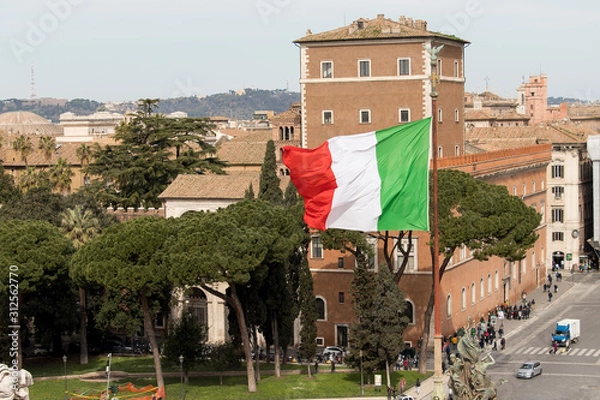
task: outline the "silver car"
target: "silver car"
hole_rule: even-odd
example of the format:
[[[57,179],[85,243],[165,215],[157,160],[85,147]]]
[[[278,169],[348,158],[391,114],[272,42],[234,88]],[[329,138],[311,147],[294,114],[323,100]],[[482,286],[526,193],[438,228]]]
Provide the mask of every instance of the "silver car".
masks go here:
[[[534,360],[529,360],[524,362],[517,372],[516,375],[517,378],[524,378],[529,379],[542,374],[542,367],[540,361]]]

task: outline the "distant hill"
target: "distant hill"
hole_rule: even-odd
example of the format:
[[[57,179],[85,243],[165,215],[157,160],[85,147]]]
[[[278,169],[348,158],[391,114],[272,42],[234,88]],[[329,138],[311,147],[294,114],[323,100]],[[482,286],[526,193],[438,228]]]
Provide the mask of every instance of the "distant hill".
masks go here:
[[[559,105],[562,103],[566,103],[570,105],[572,104],[587,105],[597,104],[599,102],[597,101],[589,101],[573,98],[555,97],[549,96],[547,100],[548,105]]]
[[[177,111],[184,111],[191,117],[199,117],[222,116],[234,119],[251,119],[254,111],[259,110],[272,110],[279,113],[289,109],[292,104],[300,101],[300,94],[296,92],[290,92],[286,90],[274,90],[247,89],[236,92],[215,94],[201,98],[195,97],[187,97],[164,99],[160,101],[158,111],[165,114]],[[60,113],[71,112],[78,115],[84,115],[104,110],[123,113],[129,110],[137,110],[136,102],[116,103],[108,103],[104,104],[93,100],[81,99],[75,99],[68,101],[64,99],[41,98],[28,100],[10,99],[0,101],[0,113],[12,111],[30,111],[58,124]]]

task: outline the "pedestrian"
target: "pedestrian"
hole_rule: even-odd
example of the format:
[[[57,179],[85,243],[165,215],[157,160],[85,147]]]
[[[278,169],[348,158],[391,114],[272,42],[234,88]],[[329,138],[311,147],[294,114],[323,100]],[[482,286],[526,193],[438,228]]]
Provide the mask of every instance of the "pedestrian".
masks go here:
[[[501,344],[501,350],[504,350],[505,348],[505,346],[506,342],[504,337],[503,336],[500,342]]]
[[[421,383],[419,378],[417,378],[416,383],[415,383],[417,395],[421,394],[420,393]]]
[[[546,292],[547,290],[547,285],[545,282],[543,285],[543,291]]]
[[[403,366],[404,370],[408,370],[409,363],[408,356],[405,356],[403,362]]]
[[[532,310],[535,310],[535,299],[532,299],[531,304]]]
[[[503,325],[501,325],[498,331],[499,336],[502,340],[504,333]]]
[[[556,354],[558,349],[558,345],[557,341],[553,341],[553,354]]]
[[[558,289],[558,287],[555,283],[554,288],[554,293],[557,293]]]
[[[318,360],[316,360],[314,365],[315,371],[315,373],[319,373],[318,372],[319,363]]]
[[[548,294],[548,301],[551,302],[553,296],[551,291],[549,291]]]

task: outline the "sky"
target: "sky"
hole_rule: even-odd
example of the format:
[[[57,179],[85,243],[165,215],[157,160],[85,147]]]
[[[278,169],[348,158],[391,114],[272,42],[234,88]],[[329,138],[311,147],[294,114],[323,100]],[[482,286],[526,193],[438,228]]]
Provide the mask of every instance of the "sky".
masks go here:
[[[543,73],[548,76],[548,96],[577,98],[590,101],[600,99],[600,80],[595,72],[600,64],[600,53],[596,48],[599,34],[600,2],[593,0],[368,0],[57,0],[0,0],[0,99],[15,98],[26,99],[31,97],[31,71],[33,65],[36,97],[77,98],[116,102],[136,100],[140,98],[164,98],[222,93],[243,88],[299,90],[299,49],[292,43],[306,34],[307,28],[316,33],[344,26],[359,18],[375,18],[379,13],[396,21],[401,15],[428,21],[428,30],[454,34],[470,42],[465,53],[466,90],[480,92],[487,88],[503,97],[516,98],[516,87],[531,76]]]

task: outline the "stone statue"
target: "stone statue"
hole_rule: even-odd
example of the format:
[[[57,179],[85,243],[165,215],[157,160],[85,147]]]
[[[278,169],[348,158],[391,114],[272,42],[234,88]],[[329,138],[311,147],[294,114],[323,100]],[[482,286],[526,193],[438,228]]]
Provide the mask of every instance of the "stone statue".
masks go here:
[[[19,370],[10,369],[6,364],[0,364],[0,400],[29,400],[29,386],[33,385],[33,377],[28,371],[23,369]]]
[[[497,387],[507,381],[502,379],[497,382],[492,382],[490,378],[486,375],[487,368],[496,362],[490,353],[479,348],[477,341],[469,334],[470,330],[470,318],[469,320],[465,335],[461,337],[457,345],[458,355],[453,354],[449,357],[452,364],[448,371],[450,376],[449,385],[456,399],[463,400],[495,400],[497,397]]]

